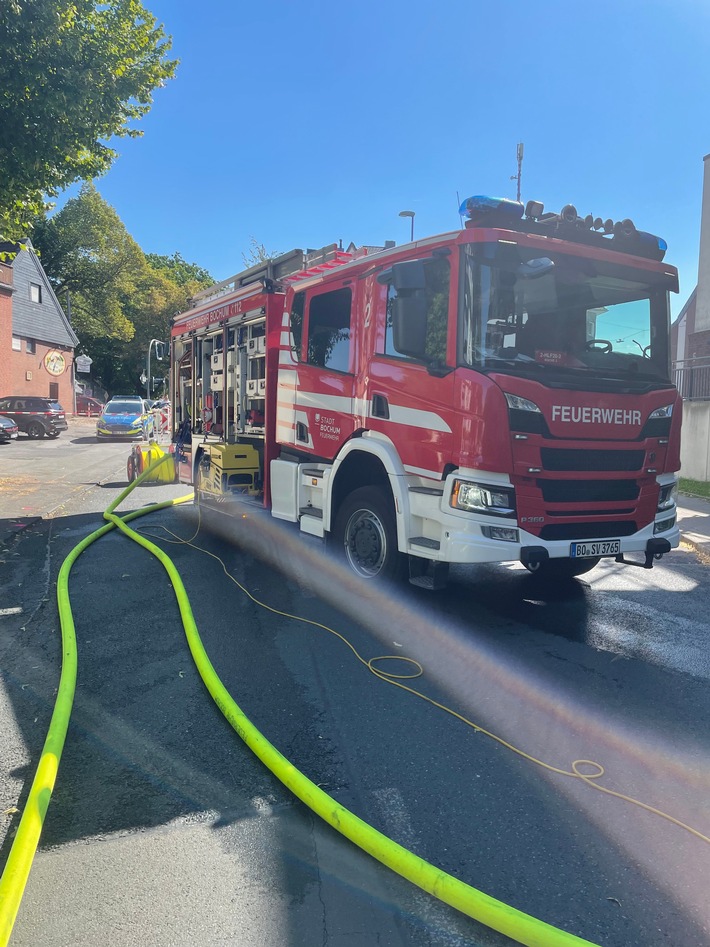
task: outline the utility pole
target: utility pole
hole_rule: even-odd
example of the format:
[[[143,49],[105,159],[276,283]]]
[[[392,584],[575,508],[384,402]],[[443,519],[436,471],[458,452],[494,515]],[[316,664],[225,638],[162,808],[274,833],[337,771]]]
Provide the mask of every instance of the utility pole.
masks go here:
[[[517,201],[520,202],[521,198],[521,182],[522,166],[524,150],[524,143],[521,142],[517,144],[517,162],[518,168],[517,175],[511,176],[510,180],[517,180]]]

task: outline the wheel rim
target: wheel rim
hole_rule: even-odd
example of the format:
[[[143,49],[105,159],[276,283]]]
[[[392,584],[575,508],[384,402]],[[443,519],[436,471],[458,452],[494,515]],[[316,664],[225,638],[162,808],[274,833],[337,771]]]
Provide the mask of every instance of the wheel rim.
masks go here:
[[[31,438],[39,438],[41,433],[41,429],[39,425],[33,422],[28,428],[27,434]]]
[[[345,530],[344,539],[345,554],[352,569],[358,574],[364,577],[373,577],[379,574],[384,564],[387,552],[387,544],[385,530],[380,520],[371,510],[362,509],[353,513],[349,519]]]

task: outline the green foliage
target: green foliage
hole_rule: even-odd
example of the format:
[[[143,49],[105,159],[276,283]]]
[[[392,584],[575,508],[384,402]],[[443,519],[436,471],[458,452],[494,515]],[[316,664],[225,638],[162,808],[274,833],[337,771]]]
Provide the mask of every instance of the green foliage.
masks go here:
[[[134,299],[148,270],[144,255],[136,242],[131,238],[117,214],[101,197],[93,184],[84,184],[78,197],[68,201],[62,210],[49,220],[36,220],[33,243],[57,293],[70,292],[73,327],[80,337],[105,337],[126,341],[134,336],[134,327],[127,311],[127,303]]]
[[[117,153],[106,143],[114,136],[136,137],[143,133],[131,126],[151,109],[153,90],[173,76],[178,62],[166,58],[171,44],[154,17],[136,0],[108,0],[102,4],[92,0],[4,0],[0,5],[0,192],[0,235],[7,240],[17,240],[28,233],[32,218],[46,209],[45,199],[78,180],[90,180],[108,170]]]
[[[115,211],[102,198],[93,184],[84,184],[78,197],[71,200],[52,219],[36,219],[33,241],[47,275],[63,302],[68,289],[71,303],[72,324],[84,348],[93,358],[92,373],[112,394],[121,391],[129,393],[140,391],[139,378],[145,366],[150,339],[168,340],[173,315],[188,308],[190,297],[203,285],[215,282],[203,268],[185,261],[177,252],[169,257],[146,255],[131,237]]]
[[[195,264],[191,264],[184,260],[180,253],[176,251],[170,256],[149,253],[145,255],[147,261],[152,268],[163,273],[174,282],[183,287],[194,284],[200,287],[207,287],[212,285],[216,282],[206,269]]]

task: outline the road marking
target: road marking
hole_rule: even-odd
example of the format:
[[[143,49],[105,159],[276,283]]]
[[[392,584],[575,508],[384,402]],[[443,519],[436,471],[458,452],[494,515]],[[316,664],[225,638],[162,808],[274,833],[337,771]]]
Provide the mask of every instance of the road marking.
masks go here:
[[[22,613],[23,609],[22,607],[13,607],[7,608],[0,609],[0,617],[18,614]]]

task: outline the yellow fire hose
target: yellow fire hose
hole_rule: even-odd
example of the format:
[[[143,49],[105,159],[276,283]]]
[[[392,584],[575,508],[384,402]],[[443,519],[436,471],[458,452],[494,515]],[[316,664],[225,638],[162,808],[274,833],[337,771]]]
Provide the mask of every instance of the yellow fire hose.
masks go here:
[[[185,588],[172,561],[163,550],[127,526],[127,522],[139,516],[190,500],[192,495],[150,506],[120,517],[114,511],[133,488],[151,476],[157,467],[173,455],[166,454],[153,464],[108,507],[104,514],[107,523],[76,546],[64,562],[60,570],[57,593],[62,636],[63,661],[58,694],[44,748],[10,854],[0,882],[0,947],[6,947],[12,930],[37,846],[55,780],[72,708],[77,668],[76,639],[68,592],[68,579],[73,563],[89,545],[115,527],[154,555],[163,564],[173,585],[189,647],[200,675],[219,709],[244,742],[281,782],[314,812],[344,836],[382,863],[443,902],[527,947],[596,947],[592,942],[563,931],[491,897],[436,867],[392,840],[359,818],[314,784],[274,747],[253,725],[225,688],[211,663],[200,638]]]

